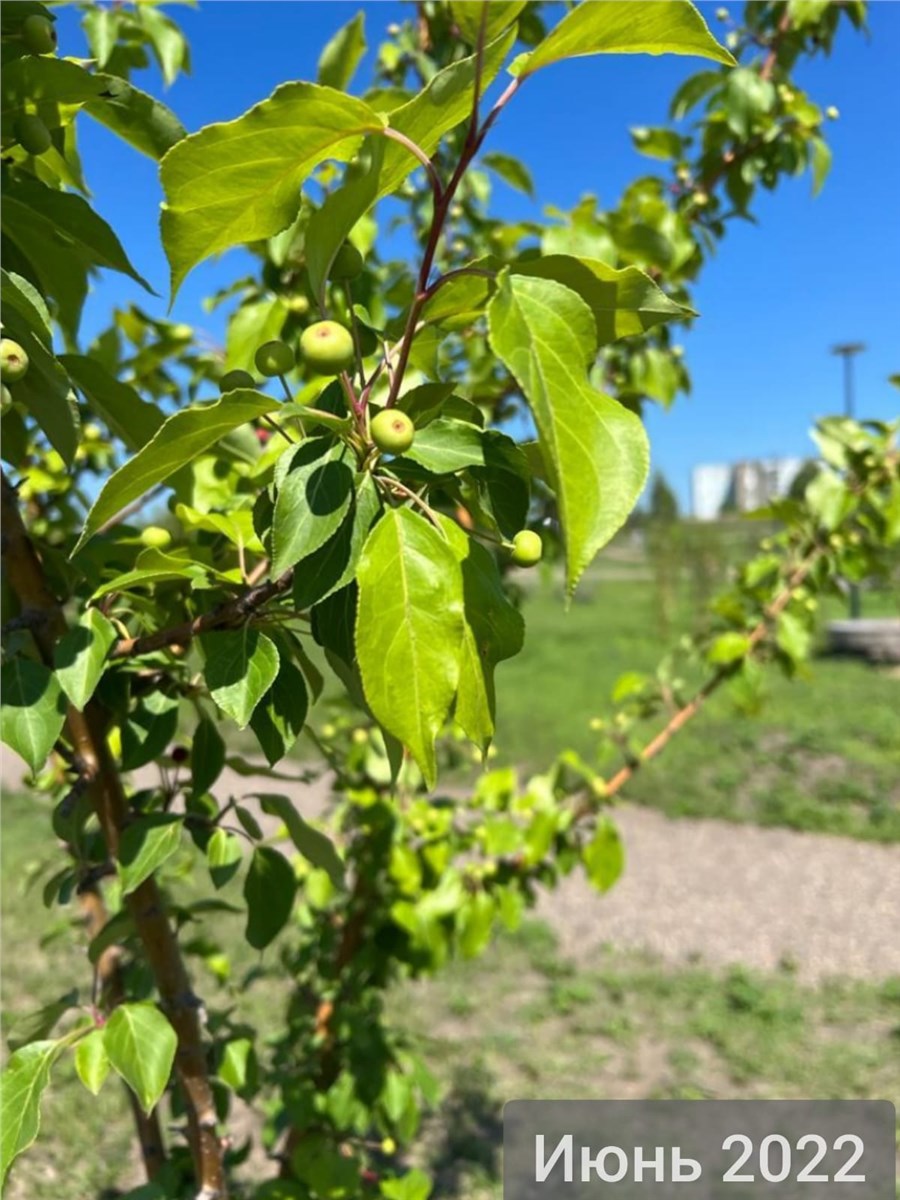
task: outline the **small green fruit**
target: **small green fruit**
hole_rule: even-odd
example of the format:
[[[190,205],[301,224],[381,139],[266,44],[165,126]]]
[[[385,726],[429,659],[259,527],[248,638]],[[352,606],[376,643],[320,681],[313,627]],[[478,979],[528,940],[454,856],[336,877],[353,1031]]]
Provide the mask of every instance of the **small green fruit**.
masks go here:
[[[140,539],[144,546],[161,550],[168,548],[172,541],[172,537],[169,531],[162,527],[150,525],[141,530]]]
[[[835,105],[831,105],[826,108],[825,113],[826,117],[830,120],[838,120],[840,115],[839,110]]]
[[[53,23],[39,14],[32,14],[25,19],[22,28],[22,35],[25,46],[30,53],[40,55],[51,53],[57,48],[57,35]]]
[[[310,301],[306,295],[301,293],[291,296],[282,297],[283,302],[289,310],[299,316],[304,316],[309,312],[310,306]]]
[[[0,377],[3,383],[14,383],[22,379],[26,374],[29,368],[29,358],[23,347],[16,342],[10,339],[3,338],[0,342]]]
[[[223,394],[239,388],[255,388],[255,381],[248,371],[237,369],[225,373],[221,378],[219,382],[220,392]]]
[[[6,384],[0,384],[0,410],[5,411],[12,405],[12,396]]]
[[[295,367],[295,357],[293,349],[285,343],[278,340],[273,340],[264,344],[257,349],[255,356],[255,364],[258,371],[267,378],[286,374]]]
[[[343,326],[334,321],[325,320],[314,323],[306,328],[300,337],[300,351],[307,365],[319,374],[328,375],[337,375],[349,369],[354,361],[354,344],[350,332]]]
[[[364,268],[364,261],[358,249],[349,242],[345,242],[336,253],[329,272],[329,278],[339,280],[356,278],[361,274]]]
[[[520,530],[513,539],[512,560],[518,566],[528,568],[536,565],[542,559],[543,547],[541,539],[536,532],[529,530]]]
[[[372,418],[370,425],[370,435],[376,447],[383,452],[398,455],[402,454],[412,446],[415,435],[415,426],[408,415],[396,409],[383,409]]]
[[[17,141],[28,154],[36,156],[41,155],[47,151],[52,145],[51,135],[45,123],[36,114],[23,114],[15,121],[14,130]]]

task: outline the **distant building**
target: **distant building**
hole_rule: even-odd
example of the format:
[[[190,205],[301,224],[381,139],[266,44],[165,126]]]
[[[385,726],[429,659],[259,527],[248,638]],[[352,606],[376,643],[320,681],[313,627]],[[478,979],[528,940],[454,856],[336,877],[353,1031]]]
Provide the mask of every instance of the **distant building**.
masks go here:
[[[691,482],[692,514],[698,520],[713,520],[727,512],[749,512],[787,494],[793,481],[805,463],[802,458],[788,457],[742,461],[735,464],[703,464],[693,468]]]

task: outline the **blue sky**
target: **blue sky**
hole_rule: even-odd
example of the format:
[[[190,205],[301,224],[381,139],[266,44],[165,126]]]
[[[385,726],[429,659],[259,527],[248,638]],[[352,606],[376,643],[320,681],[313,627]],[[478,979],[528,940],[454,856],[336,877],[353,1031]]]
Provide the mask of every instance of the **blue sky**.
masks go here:
[[[835,162],[823,193],[813,200],[808,177],[792,180],[754,206],[760,224],[733,223],[716,259],[708,264],[695,294],[701,317],[684,340],[695,389],[668,412],[651,411],[648,422],[655,466],[664,472],[686,503],[691,467],[700,462],[809,452],[808,430],[817,416],[841,409],[841,364],[827,352],[834,341],[863,340],[870,348],[857,359],[857,409],[862,416],[891,418],[900,407],[886,376],[900,369],[900,228],[900,162],[895,141],[900,5],[877,0],[870,7],[871,39],[844,29],[833,56],[805,65],[797,78],[819,103],[837,105],[841,118],[827,128]],[[498,182],[492,204],[498,215],[539,217],[546,204],[569,208],[588,190],[611,205],[628,182],[654,164],[633,152],[628,127],[663,122],[669,97],[682,79],[704,65],[694,58],[601,57],[571,61],[538,74],[511,103],[492,133],[490,146],[525,158],[535,178],[537,199],[533,204]],[[391,2],[359,4],[321,0],[219,0],[170,10],[192,41],[193,75],[181,78],[165,97],[189,131],[238,115],[285,80],[314,78],[318,53],[331,34],[360,8],[366,9],[369,43],[376,46],[389,22],[402,18],[408,6]],[[86,338],[104,326],[110,307],[133,301],[161,316],[167,308],[167,272],[157,227],[160,192],[155,164],[132,151],[92,121],[80,122],[82,158],[98,211],[114,225],[135,266],[161,292],[158,301],[129,281],[107,273],[88,303],[83,328]],[[222,340],[224,313],[204,314],[201,298],[240,273],[241,250],[197,269],[184,286],[172,315]],[[60,52],[86,53],[74,12],[60,9]],[[162,82],[152,70],[135,81],[160,95]],[[714,4],[700,5],[715,31]],[[357,77],[363,87],[372,52]]]

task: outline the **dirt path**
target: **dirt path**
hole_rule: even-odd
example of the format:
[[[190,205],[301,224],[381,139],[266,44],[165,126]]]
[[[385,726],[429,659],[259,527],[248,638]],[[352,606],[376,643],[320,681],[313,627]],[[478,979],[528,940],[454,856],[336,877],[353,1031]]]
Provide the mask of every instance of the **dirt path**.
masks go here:
[[[543,896],[536,912],[557,931],[564,953],[585,964],[605,942],[622,948],[649,949],[670,962],[701,961],[717,967],[738,962],[768,972],[785,962],[793,963],[800,977],[810,981],[837,975],[876,979],[900,974],[900,845],[885,846],[836,837],[708,820],[669,819],[650,810],[624,806],[613,813],[625,842],[627,861],[624,876],[606,896],[598,896],[578,872],[564,881],[556,892]],[[222,792],[277,791],[293,796],[301,811],[310,817],[320,813],[328,795],[328,786],[225,776]],[[14,757],[3,753],[3,786],[15,786],[21,776]],[[155,776],[149,772],[141,785],[153,784]]]

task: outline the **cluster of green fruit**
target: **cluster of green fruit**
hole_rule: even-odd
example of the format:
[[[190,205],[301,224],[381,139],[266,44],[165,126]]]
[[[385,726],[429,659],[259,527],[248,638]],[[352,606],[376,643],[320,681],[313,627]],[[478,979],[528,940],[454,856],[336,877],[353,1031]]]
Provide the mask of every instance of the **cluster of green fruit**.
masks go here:
[[[12,402],[12,397],[8,385],[20,381],[26,374],[29,368],[29,357],[25,349],[18,343],[10,339],[4,338],[0,342],[0,380],[2,380],[2,411],[6,410]]]
[[[48,127],[40,117],[33,113],[24,113],[16,118],[14,125],[15,136],[18,142],[27,153],[34,156],[42,155],[52,146],[52,139]],[[57,36],[53,23],[40,14],[31,14],[24,20],[21,31],[21,38],[28,53],[39,55],[53,53],[57,45]]]

